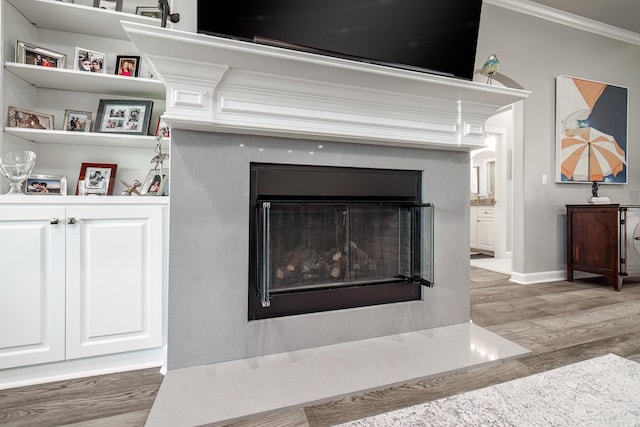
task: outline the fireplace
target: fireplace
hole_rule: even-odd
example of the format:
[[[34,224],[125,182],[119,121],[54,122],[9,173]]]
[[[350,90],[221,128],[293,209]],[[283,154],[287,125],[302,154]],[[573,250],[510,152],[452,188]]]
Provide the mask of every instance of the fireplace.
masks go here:
[[[431,328],[469,323],[469,151],[484,146],[484,121],[502,107],[527,98],[529,92],[524,91],[282,49],[122,21],[126,33],[166,87],[166,110],[162,117],[171,127],[171,198],[167,319],[168,337],[167,364],[168,370],[386,336],[416,330],[428,335]],[[418,196],[412,203],[427,201],[434,204],[433,269],[435,286],[430,288],[407,281],[363,286],[367,291],[388,286],[419,289],[423,296],[419,299],[248,320],[250,254],[256,250],[249,231],[250,216],[256,215],[250,179],[252,164],[279,164],[420,172]],[[270,295],[269,304],[274,308],[280,295]],[[264,200],[273,206],[286,200]],[[351,238],[359,249],[365,244]],[[384,188],[385,179],[373,186]],[[357,198],[348,202],[356,209]],[[256,304],[262,310],[262,297]]]
[[[421,299],[421,286],[433,286],[433,205],[421,202],[421,171],[252,163],[250,169],[250,235],[248,307],[248,319],[252,320]]]

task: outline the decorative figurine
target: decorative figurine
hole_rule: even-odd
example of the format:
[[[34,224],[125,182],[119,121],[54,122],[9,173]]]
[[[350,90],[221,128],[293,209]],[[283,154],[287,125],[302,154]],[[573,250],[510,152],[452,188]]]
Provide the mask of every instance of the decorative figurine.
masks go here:
[[[592,197],[599,197],[598,194],[599,185],[597,181],[593,181],[592,184]]]
[[[131,196],[132,192],[138,195],[142,195],[141,194],[137,188],[138,188],[142,185],[140,181],[138,180],[134,180],[131,185],[122,180],[119,181],[128,188],[124,189],[121,194],[124,196]]]
[[[161,136],[160,136],[156,139],[158,139],[158,143],[157,143],[154,151],[155,151],[156,155],[152,158],[150,163],[155,163],[154,169],[158,170],[158,166],[163,169],[163,162],[170,156],[166,153],[162,153],[161,144]]]
[[[495,54],[491,54],[486,61],[483,66],[481,70],[481,74],[488,77],[487,84],[491,84],[492,82],[493,74],[497,72],[499,68],[499,60]]]

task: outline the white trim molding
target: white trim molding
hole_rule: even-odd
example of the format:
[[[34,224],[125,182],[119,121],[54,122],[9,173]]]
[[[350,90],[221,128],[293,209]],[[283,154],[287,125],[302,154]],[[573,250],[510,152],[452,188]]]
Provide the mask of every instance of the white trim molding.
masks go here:
[[[501,7],[540,18],[585,31],[590,32],[635,45],[640,45],[640,34],[613,26],[597,21],[537,3],[530,0],[484,0],[484,3]]]
[[[277,47],[123,21],[122,25],[134,44],[166,86],[167,104],[163,119],[174,129],[256,134],[396,146],[467,151],[483,146],[484,121],[501,108],[527,98],[529,91],[498,86],[410,70],[384,66]]]

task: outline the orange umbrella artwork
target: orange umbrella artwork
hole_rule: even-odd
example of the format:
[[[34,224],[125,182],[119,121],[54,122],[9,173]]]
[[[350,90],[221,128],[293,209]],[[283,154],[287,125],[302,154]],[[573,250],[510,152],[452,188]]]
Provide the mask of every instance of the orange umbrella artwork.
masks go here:
[[[563,182],[626,182],[626,121],[627,93],[626,89],[602,83],[576,78],[561,76],[559,88],[562,101],[558,108],[560,123],[558,147],[558,166]],[[615,137],[621,137],[623,144]]]
[[[562,155],[561,168],[562,174],[568,178],[577,181],[597,181],[602,182],[606,176],[612,175],[616,176],[623,170],[625,163],[625,153],[612,136],[603,133],[592,128],[565,129],[566,137],[561,140],[561,151]]]

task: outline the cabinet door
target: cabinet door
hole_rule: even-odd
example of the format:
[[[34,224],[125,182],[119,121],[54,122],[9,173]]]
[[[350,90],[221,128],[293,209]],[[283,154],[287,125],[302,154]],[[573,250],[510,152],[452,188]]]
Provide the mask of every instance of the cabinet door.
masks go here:
[[[494,250],[493,224],[494,222],[494,208],[492,207],[479,206],[477,209],[477,248],[490,251]]]
[[[65,356],[65,265],[64,261],[65,241],[64,208],[38,207],[9,207],[5,206],[0,209],[0,369],[19,366],[63,360]]]
[[[162,346],[162,260],[163,231],[162,206],[95,206],[86,207],[68,207],[67,212],[67,359],[78,358]]]
[[[493,219],[483,219],[479,218],[477,224],[477,248],[480,249],[493,251]]]

